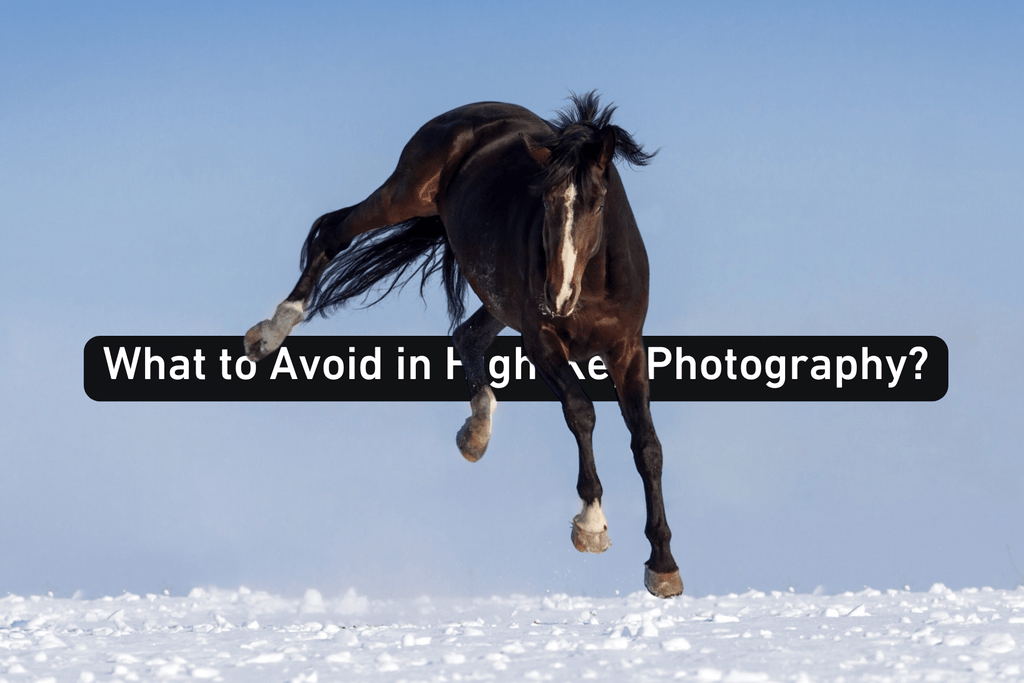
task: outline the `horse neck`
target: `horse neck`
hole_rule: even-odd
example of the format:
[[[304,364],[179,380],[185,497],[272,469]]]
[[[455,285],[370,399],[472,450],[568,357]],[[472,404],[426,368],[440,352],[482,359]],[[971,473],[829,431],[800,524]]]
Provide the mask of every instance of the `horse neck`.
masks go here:
[[[594,257],[595,263],[600,256],[600,267],[605,271],[605,277],[617,282],[631,282],[646,288],[649,277],[648,259],[644,243],[621,182],[613,168],[613,173],[605,207],[607,213],[599,251]]]

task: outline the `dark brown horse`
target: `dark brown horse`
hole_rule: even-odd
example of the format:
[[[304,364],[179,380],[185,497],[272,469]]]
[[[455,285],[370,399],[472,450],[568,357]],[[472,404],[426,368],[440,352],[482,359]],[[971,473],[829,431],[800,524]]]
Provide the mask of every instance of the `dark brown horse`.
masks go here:
[[[651,157],[623,129],[609,123],[614,107],[600,109],[596,95],[573,96],[572,105],[550,123],[518,105],[486,102],[459,107],[428,122],[409,140],[390,178],[363,202],[322,216],[313,224],[303,249],[301,278],[271,319],[252,327],[245,337],[246,353],[255,361],[275,351],[298,322],[383,286],[383,296],[421,272],[421,290],[432,273],[441,272],[454,325],[463,318],[466,281],[484,305],[454,329],[453,339],[468,380],[472,413],[457,434],[457,444],[465,459],[477,462],[488,446],[495,400],[485,366],[485,351],[505,326],[521,332],[525,353],[562,404],[565,419],[579,446],[578,492],[584,508],[573,520],[572,543],[580,551],[601,553],[610,546],[592,445],[595,410],[568,363],[600,356],[609,370],[631,438],[631,449],[644,486],[647,510],[646,535],[653,549],[646,563],[645,585],[655,596],[672,597],[684,589],[672,553],[661,488],[662,450],[650,415],[647,370],[642,332],[648,305],[649,270],[645,248],[613,160],[619,157],[634,165],[646,165]]]

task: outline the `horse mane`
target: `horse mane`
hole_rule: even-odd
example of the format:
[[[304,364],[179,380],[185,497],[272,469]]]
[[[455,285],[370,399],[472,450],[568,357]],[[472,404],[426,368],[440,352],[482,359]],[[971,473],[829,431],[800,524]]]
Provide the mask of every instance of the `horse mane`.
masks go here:
[[[570,97],[571,103],[557,113],[556,117],[548,121],[554,132],[549,137],[536,141],[536,147],[545,147],[550,151],[543,182],[548,187],[561,183],[568,177],[586,193],[590,181],[588,170],[600,160],[606,134],[614,137],[614,153],[612,161],[624,160],[632,166],[647,166],[658,151],[647,153],[631,134],[610,122],[617,107],[610,103],[602,109],[595,90],[582,95],[571,93]]]

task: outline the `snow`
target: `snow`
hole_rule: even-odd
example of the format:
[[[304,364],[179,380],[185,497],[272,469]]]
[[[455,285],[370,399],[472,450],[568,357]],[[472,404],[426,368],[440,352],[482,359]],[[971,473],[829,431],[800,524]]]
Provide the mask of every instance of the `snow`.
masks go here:
[[[927,592],[863,590],[830,596],[776,591],[658,600],[641,591],[624,597],[592,598],[563,594],[469,598],[376,599],[351,590],[331,599],[312,589],[295,598],[246,589],[195,588],[186,596],[126,594],[92,599],[8,595],[0,600],[0,682],[175,681],[179,680],[316,682],[339,680],[382,681],[540,681],[589,680],[639,681],[682,680],[729,683],[836,681],[1024,681],[1024,590],[965,589],[955,592],[938,583]]]

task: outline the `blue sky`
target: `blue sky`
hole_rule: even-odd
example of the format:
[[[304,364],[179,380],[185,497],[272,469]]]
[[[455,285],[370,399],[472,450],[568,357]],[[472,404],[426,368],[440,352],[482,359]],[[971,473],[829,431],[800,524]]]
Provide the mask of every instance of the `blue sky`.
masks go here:
[[[652,257],[651,334],[938,334],[950,348],[950,391],[940,402],[916,404],[657,404],[652,408],[666,454],[665,489],[675,551],[689,593],[796,588],[803,590],[985,585],[1012,587],[1024,580],[1022,383],[1024,174],[1023,9],[1016,3],[861,3],[843,8],[812,3],[590,3],[428,6],[422,3],[0,4],[0,287],[0,488],[0,592],[109,593],[241,584],[283,591],[357,589],[375,596],[560,591],[600,595],[640,589],[645,548],[642,491],[616,407],[600,405],[595,440],[613,546],[604,556],[581,556],[570,546],[568,521],[577,510],[575,444],[553,403],[499,406],[491,448],[480,464],[466,464],[453,445],[468,404],[97,404],[82,392],[82,347],[92,335],[240,335],[270,312],[295,284],[300,243],[316,216],[363,199],[391,173],[402,146],[421,124],[450,108],[482,99],[515,102],[549,117],[572,91],[596,89],[619,107],[615,120],[659,155],[642,171],[623,170],[624,181]],[[439,290],[423,304],[412,289],[370,311],[346,311],[300,328],[302,334],[443,334],[448,324]]]

